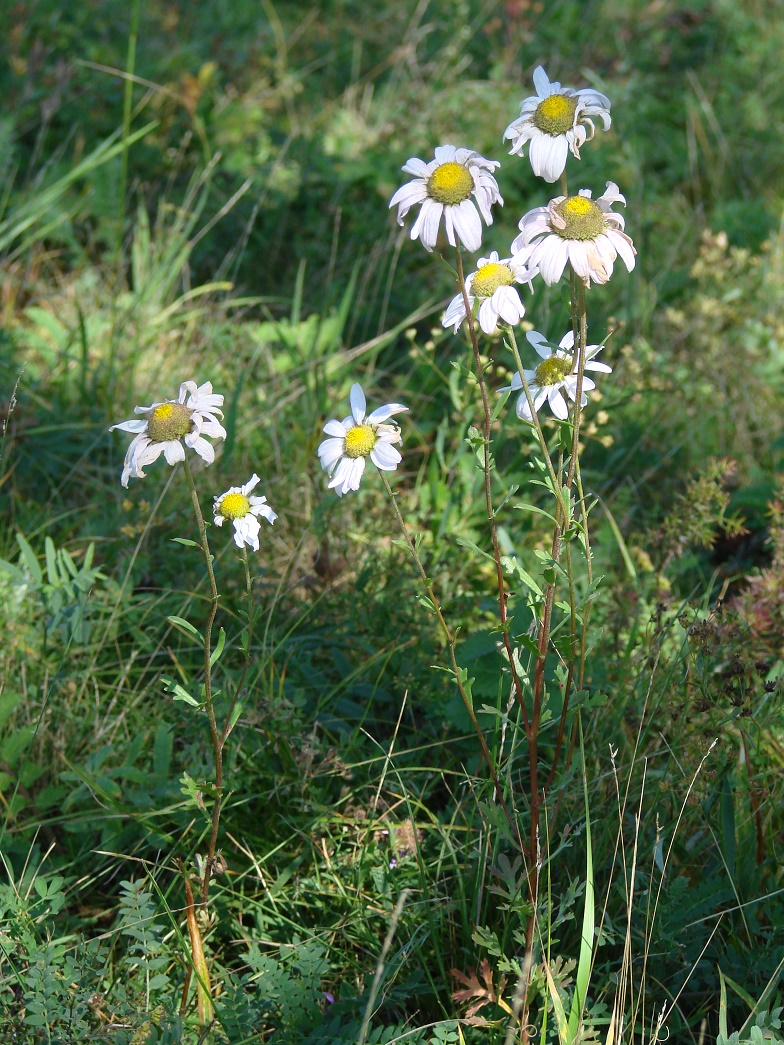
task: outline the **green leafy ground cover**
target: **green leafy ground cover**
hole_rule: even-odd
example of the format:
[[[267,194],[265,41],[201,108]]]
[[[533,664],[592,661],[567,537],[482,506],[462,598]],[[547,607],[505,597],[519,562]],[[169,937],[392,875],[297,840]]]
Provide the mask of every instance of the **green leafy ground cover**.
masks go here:
[[[549,797],[554,833],[543,843],[545,940],[531,984],[532,1019],[555,1041],[554,997],[572,1004],[586,890],[586,774],[599,933],[579,1041],[648,1041],[663,1006],[672,1041],[778,1041],[784,914],[781,862],[784,509],[780,496],[784,386],[781,102],[782,5],[726,2],[427,4],[140,3],[134,62],[128,64],[134,5],[39,3],[12,4],[1,49],[0,376],[4,424],[0,454],[0,784],[3,872],[0,888],[0,1018],[4,1040],[26,1042],[362,1042],[505,1042],[529,909],[513,839],[495,804],[462,704],[445,673],[445,649],[417,590],[379,483],[339,500],[327,490],[315,449],[356,379],[376,402],[404,401],[411,409],[395,486],[451,620],[462,627],[457,656],[473,678],[475,705],[523,822],[528,775],[498,650],[480,468],[465,436],[480,416],[475,384],[452,365],[456,342],[438,324],[454,278],[400,231],[386,208],[406,159],[450,140],[504,161],[500,132],[517,113],[536,63],[565,83],[589,83],[613,98],[613,129],[585,150],[579,177],[598,192],[609,177],[623,190],[639,264],[592,297],[591,328],[614,369],[612,388],[592,399],[584,432],[584,482],[595,492],[594,573],[602,578],[581,712],[584,736]],[[216,999],[216,1023],[200,1030],[181,875],[206,848],[212,763],[203,720],[162,683],[199,684],[200,649],[170,618],[203,619],[209,594],[197,554],[171,537],[195,538],[185,482],[160,462],[125,492],[118,483],[125,443],[106,429],[193,376],[226,394],[226,443],[202,482],[215,494],[256,471],[279,517],[254,560],[260,616],[228,754],[220,849],[225,862],[201,926]],[[542,501],[531,481],[531,439],[505,410],[494,429],[493,456],[521,488],[499,512],[501,542],[539,577],[547,520],[514,504]],[[506,204],[482,246],[505,253],[518,216],[543,200],[527,161],[507,158],[498,174]],[[241,644],[244,581],[233,544],[213,541],[228,650]],[[530,307],[540,330],[562,326],[561,291],[539,285]],[[488,346],[491,387],[507,385],[511,367],[499,341]],[[225,696],[240,679],[240,659],[224,656],[215,677]],[[611,1024],[614,999],[628,980],[630,1022]],[[373,979],[390,925],[395,929],[378,982]],[[552,758],[553,729],[543,734],[543,762]]]

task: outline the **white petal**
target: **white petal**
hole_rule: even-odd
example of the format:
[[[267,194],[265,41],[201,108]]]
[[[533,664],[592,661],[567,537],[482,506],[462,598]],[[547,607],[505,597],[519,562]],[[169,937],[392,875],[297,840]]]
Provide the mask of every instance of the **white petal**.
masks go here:
[[[417,180],[404,185],[396,191],[389,203],[390,208],[396,205],[399,207],[398,216],[398,220],[399,224],[403,224],[403,219],[409,211],[411,207],[423,201],[427,196],[427,183],[421,180]]]
[[[477,250],[481,247],[482,229],[482,222],[472,200],[465,200],[450,209],[456,233],[467,250],[472,252]]]
[[[344,451],[345,443],[343,438],[331,438],[321,442],[318,448],[318,454],[322,468],[331,473],[335,465],[342,455]]]
[[[351,385],[350,396],[350,405],[353,418],[358,426],[364,421],[366,409],[366,401],[364,393],[361,387],[357,382]]]
[[[455,161],[457,150],[453,145],[438,146],[434,151],[435,159],[439,166],[446,163]]]
[[[559,135],[554,137],[546,134],[533,139],[530,146],[529,157],[534,173],[549,183],[553,183],[559,179],[565,168],[568,151],[568,144],[565,136]]]
[[[323,430],[326,434],[341,439],[345,437],[346,431],[342,423],[336,419],[332,419],[324,425]]]
[[[137,434],[146,431],[148,422],[147,420],[131,420],[123,422],[110,426],[109,431],[121,430]]]
[[[590,241],[582,241],[568,240],[568,251],[569,261],[576,274],[583,279],[587,279],[591,273],[591,269],[588,259],[588,250],[586,244]]]
[[[202,433],[216,439],[225,439],[227,434],[225,429],[218,421],[201,421],[197,426],[195,434],[198,435]],[[187,445],[192,445],[193,432],[186,434],[185,441]]]
[[[439,226],[443,209],[443,205],[429,198],[424,201],[410,234],[412,240],[419,238],[426,250],[432,251],[437,242]]]
[[[169,465],[173,465],[185,459],[185,451],[182,443],[178,440],[172,440],[164,442],[163,447],[164,455],[166,460]]]
[[[456,334],[459,327],[466,317],[465,303],[462,293],[455,296],[450,303],[443,315],[441,321],[444,328],[453,327]],[[469,296],[469,303],[472,303]]]
[[[328,485],[328,489],[335,489],[340,497],[348,487],[344,487],[351,470],[352,458],[343,457],[340,461]]]
[[[609,229],[605,234],[619,254],[630,273],[635,267],[635,257],[636,251],[631,240],[623,233]]]
[[[498,313],[493,303],[493,297],[483,300],[479,308],[478,317],[480,326],[484,333],[491,335],[495,332],[498,321]]]
[[[550,406],[553,413],[559,420],[566,420],[568,416],[568,410],[560,389],[560,385],[552,388],[549,393],[548,397]]]
[[[267,520],[272,525],[278,516],[268,504],[259,502],[265,502],[267,498],[253,498],[251,501],[251,511],[256,516],[261,516]]]
[[[350,468],[346,484],[344,484],[344,492],[350,489],[355,491],[359,490],[361,478],[365,468],[366,460],[363,456],[350,461]]]
[[[395,414],[402,412],[406,412],[410,409],[402,404],[392,403],[380,407],[373,411],[367,418],[367,423],[374,425],[379,424]]]
[[[213,463],[215,458],[215,452],[213,446],[203,438],[199,438],[190,445],[207,464]]]
[[[385,470],[394,470],[402,459],[402,456],[396,448],[390,444],[382,441],[378,441],[370,452],[370,457],[373,463],[379,468]]]
[[[412,174],[419,178],[427,178],[431,172],[429,164],[417,157],[411,157],[402,168],[404,172]]]
[[[498,288],[492,296],[492,300],[500,318],[510,325],[515,325],[525,316],[525,308],[516,290],[510,286],[503,286]]]
[[[566,241],[555,235],[551,235],[542,243],[538,244],[531,258],[539,267],[540,275],[549,286],[559,281],[562,275],[568,259],[568,249]]]
[[[548,77],[543,67],[539,66],[533,71],[533,83],[539,97],[544,98],[548,97],[551,92],[551,85]]]
[[[567,352],[572,353],[574,346],[575,336],[573,330],[568,330],[559,343],[559,348]]]

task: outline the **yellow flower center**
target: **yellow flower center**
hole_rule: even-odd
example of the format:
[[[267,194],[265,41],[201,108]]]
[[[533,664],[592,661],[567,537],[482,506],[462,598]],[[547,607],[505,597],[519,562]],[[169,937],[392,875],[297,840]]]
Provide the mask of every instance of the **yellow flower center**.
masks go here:
[[[250,509],[250,503],[248,498],[244,494],[237,492],[226,494],[221,500],[218,505],[218,513],[228,520],[234,520],[242,518],[247,515]]]
[[[471,286],[471,291],[475,296],[485,298],[490,297],[501,286],[509,286],[515,281],[510,266],[500,263],[489,263],[478,270],[473,279]]]
[[[350,458],[367,457],[377,441],[376,430],[369,424],[356,425],[347,432],[345,438],[345,454]]]
[[[564,221],[566,226],[562,229],[558,228],[553,228],[562,238],[572,240],[588,240],[595,239],[605,231],[605,221],[604,214],[598,204],[584,196],[579,195],[566,198],[554,208]]]
[[[535,110],[532,118],[535,125],[539,130],[552,136],[560,135],[573,128],[574,124],[574,116],[578,100],[576,96],[569,96],[558,94],[553,94],[541,102]]]
[[[158,406],[148,415],[147,428],[147,435],[154,442],[166,442],[179,439],[188,434],[192,428],[191,418],[193,411],[178,402],[167,402]]]
[[[572,364],[571,360],[554,355],[542,361],[537,368],[535,372],[535,376],[536,382],[540,387],[556,385],[563,381],[566,376],[572,371]]]
[[[449,162],[440,165],[430,176],[427,183],[427,190],[430,197],[440,203],[447,205],[457,204],[469,198],[474,188],[474,183],[470,171],[464,165],[453,162]]]

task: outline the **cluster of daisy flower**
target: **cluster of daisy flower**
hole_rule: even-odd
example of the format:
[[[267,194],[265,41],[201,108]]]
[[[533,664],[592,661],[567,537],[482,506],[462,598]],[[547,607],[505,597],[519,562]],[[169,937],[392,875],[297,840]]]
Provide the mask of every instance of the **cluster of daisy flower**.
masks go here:
[[[442,316],[443,326],[457,331],[470,316],[487,336],[495,335],[500,325],[515,326],[527,312],[517,288],[540,276],[548,286],[559,282],[568,266],[585,286],[609,281],[618,256],[630,272],[635,264],[635,248],[624,230],[624,217],[613,210],[613,205],[626,203],[616,184],[608,181],[604,192],[594,200],[590,189],[557,196],[523,216],[507,258],[495,252],[480,260]],[[409,235],[431,253],[437,245],[442,222],[448,244],[474,252],[481,248],[482,222],[489,226],[493,221],[492,206],[504,204],[494,174],[500,164],[469,149],[445,145],[436,148],[432,162],[413,157],[401,168],[413,178],[395,192],[388,206],[397,208],[397,220],[402,225],[411,208],[420,207]],[[532,74],[536,93],[522,101],[520,116],[507,127],[503,137],[512,141],[511,155],[521,155],[527,143],[533,172],[551,184],[563,176],[569,152],[579,160],[581,147],[594,136],[597,120],[606,132],[611,127],[610,100],[595,89],[576,90],[551,81],[540,66]],[[585,372],[610,373],[612,368],[596,359],[602,345],[585,346],[582,372],[571,329],[556,346],[538,331],[529,331],[527,339],[540,358],[537,368],[516,373],[506,391],[521,391],[516,414],[528,423],[546,401],[557,418],[565,421],[580,384],[581,407],[596,384]],[[329,437],[318,446],[321,463],[330,476],[329,486],[340,495],[358,488],[367,457],[382,470],[395,468],[401,456],[390,444],[402,441],[398,426],[379,423],[406,408],[394,403],[365,416],[365,401],[358,384],[351,391],[352,415],[343,421],[330,420],[324,430]]]
[[[226,439],[226,432],[220,421],[224,396],[213,392],[210,381],[198,386],[194,380],[181,383],[178,399],[156,402],[146,407],[135,407],[135,413],[143,416],[113,425],[110,430],[117,429],[133,433],[134,437],[126,452],[120,483],[127,488],[130,477],[145,478],[143,468],[163,456],[169,465],[185,461],[186,448],[194,449],[207,466],[215,461],[215,447],[203,437],[220,440]],[[227,521],[232,523],[234,541],[239,548],[248,547],[259,551],[260,516],[272,524],[277,516],[264,498],[251,493],[260,481],[256,473],[242,487],[233,487],[214,499],[213,514],[215,524],[221,526]]]
[[[550,286],[560,281],[568,267],[584,285],[607,283],[619,256],[629,272],[635,265],[635,248],[624,230],[624,219],[612,206],[626,203],[616,184],[608,181],[604,192],[594,200],[590,189],[557,196],[522,216],[507,258],[494,252],[480,260],[442,316],[443,325],[457,333],[463,323],[475,317],[482,332],[491,337],[502,326],[515,327],[527,312],[518,288],[539,277]],[[395,192],[388,206],[396,208],[400,225],[414,206],[420,208],[409,234],[430,253],[436,248],[442,223],[448,244],[474,252],[481,249],[483,226],[493,224],[492,207],[504,204],[494,174],[500,164],[466,148],[444,145],[437,147],[432,162],[411,157],[401,169],[413,178]],[[533,172],[551,184],[563,176],[569,153],[579,159],[581,147],[594,136],[597,120],[606,132],[611,126],[610,99],[594,89],[577,90],[550,81],[542,66],[532,74],[536,94],[522,100],[520,116],[506,128],[503,139],[512,141],[511,155],[521,156],[526,145]],[[184,460],[186,449],[194,449],[208,465],[214,460],[214,449],[207,439],[226,438],[219,419],[223,397],[212,393],[211,385],[182,384],[178,399],[135,409],[143,417],[113,426],[136,435],[127,452],[121,480],[124,487],[131,476],[144,477],[143,468],[163,454],[169,465]],[[350,390],[350,414],[342,420],[332,419],[323,427],[327,437],[318,447],[319,460],[338,496],[358,490],[368,457],[378,469],[392,471],[400,462],[401,431],[393,416],[409,409],[398,403],[384,405],[367,414],[364,390],[355,383]],[[565,420],[581,386],[581,407],[595,384],[585,372],[610,373],[612,368],[596,359],[602,345],[587,345],[581,362],[571,329],[556,345],[535,329],[526,335],[540,361],[535,368],[516,373],[506,391],[521,391],[516,414],[528,423],[546,401],[556,418]],[[215,524],[233,523],[235,543],[258,549],[259,516],[272,523],[276,517],[264,498],[250,495],[259,480],[255,474],[245,486],[233,487],[214,501]]]

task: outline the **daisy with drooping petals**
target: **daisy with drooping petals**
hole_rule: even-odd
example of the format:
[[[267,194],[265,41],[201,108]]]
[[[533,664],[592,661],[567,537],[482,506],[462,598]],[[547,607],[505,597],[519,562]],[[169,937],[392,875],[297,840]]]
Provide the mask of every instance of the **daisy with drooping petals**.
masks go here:
[[[148,407],[135,407],[133,412],[145,415],[144,419],[126,421],[111,426],[110,431],[117,429],[133,433],[135,437],[127,449],[121,479],[121,485],[127,489],[129,477],[145,478],[143,468],[163,454],[168,464],[172,465],[185,460],[185,447],[195,450],[208,465],[215,459],[214,447],[203,437],[208,436],[213,439],[226,439],[226,431],[217,419],[222,416],[223,395],[213,393],[210,381],[198,386],[195,381],[186,381],[181,384],[177,400],[154,403]]]
[[[331,478],[327,488],[336,490],[339,497],[351,490],[358,490],[368,456],[378,469],[394,471],[402,458],[400,452],[391,444],[402,442],[401,435],[396,422],[389,424],[382,423],[395,414],[409,409],[401,404],[388,404],[378,408],[366,417],[366,400],[361,385],[354,383],[350,391],[351,415],[340,421],[335,419],[328,421],[323,430],[330,438],[322,441],[318,448],[320,462]]]
[[[606,96],[592,89],[575,90],[555,82],[550,82],[544,69],[540,66],[534,71],[533,80],[537,94],[522,100],[521,115],[509,125],[504,133],[504,139],[513,139],[511,155],[521,155],[524,145],[530,140],[529,157],[534,174],[551,183],[557,181],[564,171],[569,150],[578,160],[580,147],[594,136],[595,127],[591,116],[601,119],[605,132],[611,127],[610,102]]]
[[[488,258],[479,258],[477,271],[469,275],[466,280],[466,288],[469,305],[472,311],[477,300],[481,302],[478,311],[478,318],[481,329],[488,335],[493,335],[500,320],[512,327],[524,317],[526,310],[513,284],[527,282],[531,288],[531,280],[536,276],[538,270],[529,268],[514,259],[499,260],[498,252],[492,252]],[[442,318],[442,325],[447,328],[454,327],[455,334],[466,317],[465,299],[461,292],[453,298]]]
[[[213,509],[214,521],[217,526],[222,526],[224,521],[230,521],[233,525],[234,531],[233,538],[237,546],[241,548],[246,545],[255,551],[259,551],[259,539],[260,525],[258,515],[264,518],[272,525],[278,516],[266,502],[266,497],[250,494],[260,481],[259,476],[254,473],[249,481],[241,487],[232,487],[214,500]]]
[[[488,226],[494,222],[490,207],[497,202],[504,205],[493,172],[499,165],[498,161],[487,160],[473,150],[446,145],[435,148],[435,159],[429,163],[417,158],[410,158],[401,170],[414,176],[414,180],[397,189],[388,206],[398,206],[398,222],[401,226],[408,211],[416,204],[423,204],[411,231],[411,240],[419,238],[426,250],[432,251],[436,244],[442,216],[448,241],[454,247],[460,241],[470,252],[480,249],[482,236],[482,217]]]
[[[526,214],[519,223],[520,233],[511,244],[515,259],[526,265],[536,266],[547,284],[553,284],[560,279],[568,262],[587,287],[592,279],[597,284],[606,283],[612,275],[614,262],[619,254],[629,272],[634,268],[636,251],[631,239],[624,233],[625,219],[611,210],[612,204],[618,201],[625,206],[626,201],[615,183],[607,182],[606,191],[594,202],[590,190],[583,189],[575,196],[558,196],[545,207],[536,208]]]
[[[555,417],[562,421],[568,418],[568,405],[565,396],[574,403],[576,399],[578,368],[574,355],[574,333],[570,330],[561,340],[557,348],[548,343],[544,335],[537,331],[529,331],[525,336],[542,360],[534,370],[524,369],[525,378],[536,413],[547,399]],[[611,373],[612,368],[606,364],[595,360],[603,346],[599,345],[586,346],[581,402],[581,408],[587,404],[586,392],[595,387],[595,383],[586,375],[585,371]],[[516,413],[523,420],[532,422],[533,418],[524,389],[517,402]],[[514,373],[510,385],[498,391],[519,391],[524,388],[520,373]]]

